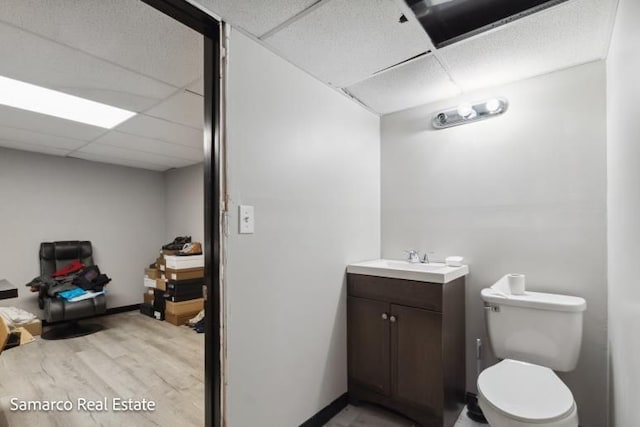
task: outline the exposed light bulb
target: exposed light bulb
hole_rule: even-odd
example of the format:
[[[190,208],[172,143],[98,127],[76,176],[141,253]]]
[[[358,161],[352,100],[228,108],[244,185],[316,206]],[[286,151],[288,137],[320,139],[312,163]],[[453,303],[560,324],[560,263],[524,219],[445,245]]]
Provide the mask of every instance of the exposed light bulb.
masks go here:
[[[490,113],[494,113],[498,111],[500,109],[501,105],[500,101],[499,100],[494,98],[489,100],[485,103],[485,107]]]
[[[472,106],[468,103],[463,103],[458,106],[457,111],[460,116],[466,119],[473,117],[476,113]]]

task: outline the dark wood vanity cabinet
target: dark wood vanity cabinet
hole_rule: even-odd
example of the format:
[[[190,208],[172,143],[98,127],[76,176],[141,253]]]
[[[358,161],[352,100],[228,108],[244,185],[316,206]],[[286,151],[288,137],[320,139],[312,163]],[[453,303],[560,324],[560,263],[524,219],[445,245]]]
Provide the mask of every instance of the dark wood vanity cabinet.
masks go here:
[[[347,278],[348,290],[347,308],[349,396],[351,403],[370,402],[384,406],[403,414],[426,427],[452,427],[464,405],[465,389],[465,300],[464,277],[445,284],[439,284],[355,274],[349,273]]]

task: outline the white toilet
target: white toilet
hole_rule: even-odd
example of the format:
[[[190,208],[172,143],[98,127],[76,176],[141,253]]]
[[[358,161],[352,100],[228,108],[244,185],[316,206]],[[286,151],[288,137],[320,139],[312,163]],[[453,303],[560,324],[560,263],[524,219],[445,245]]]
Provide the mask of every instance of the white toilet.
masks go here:
[[[523,295],[507,295],[495,286],[481,290],[481,294],[485,304],[488,333],[494,354],[503,361],[484,370],[478,377],[478,403],[491,427],[578,427],[577,406],[569,389],[553,371],[572,371],[576,366],[581,348],[583,316],[586,306],[585,300],[578,297],[532,292],[527,292]]]

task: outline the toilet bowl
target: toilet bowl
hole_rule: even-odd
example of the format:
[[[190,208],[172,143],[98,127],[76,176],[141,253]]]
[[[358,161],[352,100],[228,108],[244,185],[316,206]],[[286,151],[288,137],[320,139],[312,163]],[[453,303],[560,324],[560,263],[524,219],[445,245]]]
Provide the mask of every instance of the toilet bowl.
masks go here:
[[[569,389],[551,369],[542,366],[510,359],[506,359],[484,370],[478,378],[478,403],[491,427],[578,427],[577,407]]]

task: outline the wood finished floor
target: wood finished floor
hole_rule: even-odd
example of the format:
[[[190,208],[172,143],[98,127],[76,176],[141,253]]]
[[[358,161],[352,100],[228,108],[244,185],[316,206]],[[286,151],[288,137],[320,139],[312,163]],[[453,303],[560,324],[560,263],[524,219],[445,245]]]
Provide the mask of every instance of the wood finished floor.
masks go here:
[[[3,352],[0,356],[0,427],[77,427],[97,426],[112,427],[181,426],[204,426],[204,334],[198,334],[186,327],[179,327],[152,319],[134,311],[95,319],[93,323],[102,323],[106,329],[90,336],[58,341],[46,341],[38,338],[35,342]],[[10,412],[10,401],[12,397],[25,400],[71,400],[75,403],[78,398],[97,399],[118,397],[155,400],[158,408],[153,412],[77,412]]]

